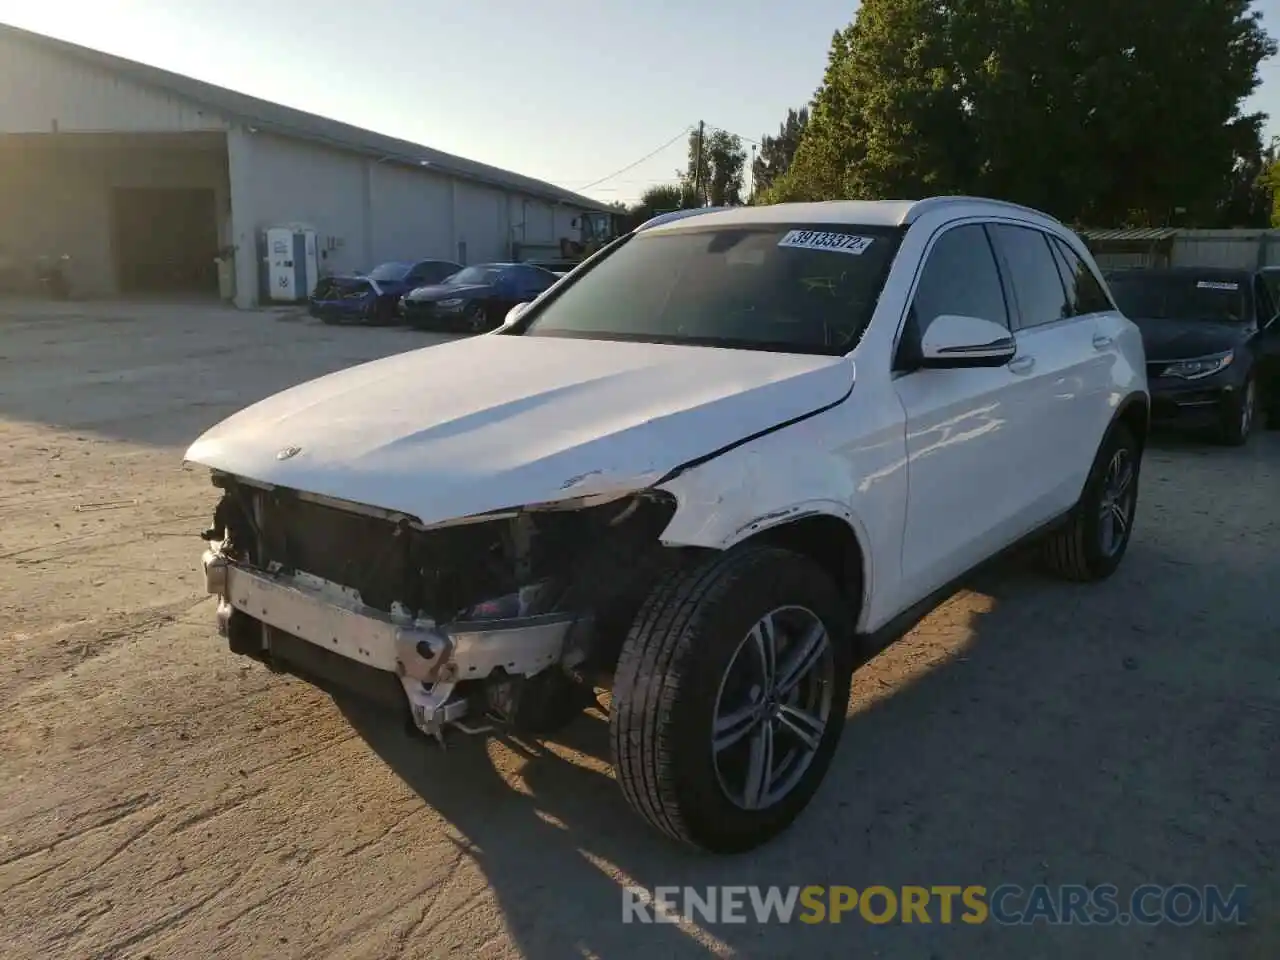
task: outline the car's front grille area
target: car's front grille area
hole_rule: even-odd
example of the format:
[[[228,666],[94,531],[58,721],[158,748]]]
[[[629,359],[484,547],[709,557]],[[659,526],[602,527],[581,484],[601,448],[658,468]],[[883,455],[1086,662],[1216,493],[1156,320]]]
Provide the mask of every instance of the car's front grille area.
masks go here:
[[[1148,379],[1156,379],[1162,376],[1164,370],[1169,367],[1170,362],[1167,361],[1163,362],[1148,362],[1146,365],[1146,371]]]
[[[386,611],[395,600],[404,600],[407,586],[408,554],[406,533],[387,520],[338,509],[306,500],[288,492],[273,491],[261,493],[260,530],[263,564],[279,563],[286,570],[301,571],[358,590],[367,604]]]
[[[403,315],[410,320],[420,320],[425,321],[437,319],[438,313],[435,302],[427,302],[404,300],[402,304]]]
[[[304,499],[289,490],[257,491],[259,507],[259,564],[266,569],[277,562],[286,572],[302,572],[357,590],[366,604],[389,613],[397,601],[413,612],[425,611],[438,618],[449,618],[470,604],[506,594],[515,588],[512,566],[505,561],[500,521],[424,531],[389,520]]]

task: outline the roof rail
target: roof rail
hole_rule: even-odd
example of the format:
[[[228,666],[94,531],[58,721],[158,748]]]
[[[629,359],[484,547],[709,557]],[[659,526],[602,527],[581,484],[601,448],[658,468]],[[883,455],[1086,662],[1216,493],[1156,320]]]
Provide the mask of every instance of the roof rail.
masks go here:
[[[1043,211],[1013,202],[984,197],[961,195],[941,195],[918,200],[912,207],[907,220],[913,220],[933,209],[959,203],[977,203],[991,205],[1030,214],[1061,224],[1060,220]]]
[[[722,207],[703,207],[697,208],[670,211],[651,218],[635,228],[635,232],[641,231],[693,216],[721,211],[728,208]]]

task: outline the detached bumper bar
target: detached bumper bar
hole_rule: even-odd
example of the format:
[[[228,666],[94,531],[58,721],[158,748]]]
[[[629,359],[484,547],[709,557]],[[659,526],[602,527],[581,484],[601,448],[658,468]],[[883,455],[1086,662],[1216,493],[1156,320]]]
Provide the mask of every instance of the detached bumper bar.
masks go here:
[[[438,722],[433,723],[431,710],[449,704],[443,720],[458,719],[464,711],[460,702],[448,700],[454,684],[466,680],[483,680],[500,668],[510,675],[530,676],[560,662],[577,617],[567,614],[552,614],[508,620],[463,622],[443,626],[405,614],[389,613],[366,606],[355,591],[302,573],[289,575],[269,573],[233,562],[216,550],[208,550],[202,559],[207,592],[220,598],[218,611],[219,631],[226,636],[231,615],[237,611],[307,643],[373,669],[397,675],[403,683],[420,727],[438,733]]]

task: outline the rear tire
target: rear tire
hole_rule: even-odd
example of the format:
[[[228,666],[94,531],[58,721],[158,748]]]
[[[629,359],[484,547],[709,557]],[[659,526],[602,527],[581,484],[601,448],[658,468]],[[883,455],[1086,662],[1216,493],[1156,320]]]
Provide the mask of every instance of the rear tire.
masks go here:
[[[852,621],[838,591],[821,568],[806,556],[777,548],[743,547],[664,576],[643,604],[621,649],[613,688],[609,730],[616,775],[627,802],[649,823],[680,843],[718,853],[742,852],[759,846],[785,830],[809,803],[826,773],[844,725],[852,671]]]
[[[1106,579],[1117,569],[1127,550],[1136,513],[1141,461],[1141,449],[1130,430],[1123,423],[1116,423],[1109,432],[1096,458],[1080,500],[1065,526],[1050,535],[1043,547],[1044,562],[1052,572],[1067,579],[1086,582]]]

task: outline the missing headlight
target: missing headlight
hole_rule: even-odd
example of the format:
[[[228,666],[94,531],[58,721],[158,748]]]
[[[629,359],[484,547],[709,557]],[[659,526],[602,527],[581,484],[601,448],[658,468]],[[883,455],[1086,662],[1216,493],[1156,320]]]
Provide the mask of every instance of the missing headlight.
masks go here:
[[[455,618],[455,622],[465,622],[503,620],[532,616],[546,612],[554,602],[557,594],[552,580],[548,578],[520,587],[517,591],[504,596],[479,602],[464,610]]]

